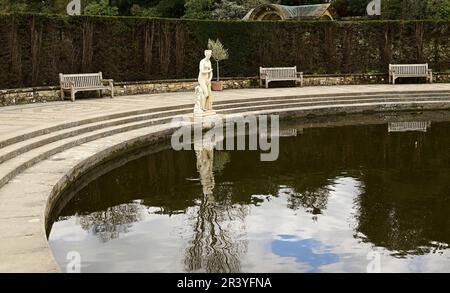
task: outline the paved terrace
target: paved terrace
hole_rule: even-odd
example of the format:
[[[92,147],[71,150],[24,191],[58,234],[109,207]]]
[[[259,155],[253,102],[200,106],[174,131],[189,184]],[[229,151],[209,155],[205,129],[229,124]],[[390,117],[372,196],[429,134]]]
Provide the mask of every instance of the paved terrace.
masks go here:
[[[45,223],[51,209],[61,191],[85,172],[110,156],[130,147],[153,141],[162,135],[170,135],[170,127],[167,123],[171,117],[185,113],[191,113],[194,101],[194,93],[168,93],[97,99],[80,99],[73,103],[69,101],[6,107],[0,108],[0,272],[57,272],[61,270],[54,260],[46,238]],[[415,85],[372,85],[290,88],[229,90],[213,93],[218,113],[284,113],[288,110],[304,116],[308,113],[331,114],[341,111],[356,113],[364,111],[375,111],[417,109],[450,109],[450,84],[419,84]]]
[[[0,141],[25,133],[59,124],[105,115],[142,109],[159,108],[169,106],[194,104],[194,94],[189,92],[181,92],[177,93],[168,93],[132,96],[123,96],[112,99],[107,98],[97,99],[79,99],[74,103],[67,101],[0,107]],[[267,97],[276,97],[324,95],[342,94],[396,92],[414,91],[450,91],[450,84],[410,84],[408,85],[362,85],[340,86],[304,87],[260,89],[248,89],[228,90],[221,92],[213,92],[214,101],[227,101]]]

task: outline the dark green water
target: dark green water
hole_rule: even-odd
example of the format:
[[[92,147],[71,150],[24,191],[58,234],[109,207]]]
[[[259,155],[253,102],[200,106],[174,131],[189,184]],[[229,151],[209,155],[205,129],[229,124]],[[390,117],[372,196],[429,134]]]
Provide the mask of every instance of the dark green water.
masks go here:
[[[258,151],[215,151],[198,155],[210,159],[199,174],[196,152],[166,150],[139,158],[119,167],[96,179],[83,188],[62,211],[53,226],[48,240],[63,271],[67,263],[66,255],[70,251],[78,251],[81,257],[82,272],[362,272],[366,272],[370,261],[369,253],[378,252],[381,272],[450,272],[450,127],[450,122],[433,122],[427,131],[389,132],[387,124],[308,128],[295,127],[298,131],[296,136],[280,138],[280,156],[276,162],[261,162]]]

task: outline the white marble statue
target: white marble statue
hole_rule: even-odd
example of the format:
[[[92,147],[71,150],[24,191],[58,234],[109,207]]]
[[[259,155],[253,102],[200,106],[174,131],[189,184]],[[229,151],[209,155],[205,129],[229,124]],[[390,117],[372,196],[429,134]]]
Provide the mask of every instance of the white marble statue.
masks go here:
[[[208,111],[212,111],[212,104],[213,104],[211,92],[211,81],[213,77],[213,72],[212,65],[210,59],[212,52],[211,50],[205,50],[205,58],[200,61],[199,67],[199,71],[198,80],[199,86],[196,87],[195,91],[196,99],[196,103],[194,109],[194,113],[203,113]]]

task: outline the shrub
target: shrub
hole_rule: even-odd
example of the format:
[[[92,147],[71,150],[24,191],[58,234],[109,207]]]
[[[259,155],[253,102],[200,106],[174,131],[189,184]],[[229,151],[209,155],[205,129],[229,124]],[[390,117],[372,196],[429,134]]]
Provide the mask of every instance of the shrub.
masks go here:
[[[218,38],[216,41],[209,39],[208,42],[208,49],[213,51],[212,52],[212,56],[213,58],[216,62],[217,66],[217,81],[219,81],[219,62],[223,60],[225,60],[229,58],[228,50],[224,48],[222,44]]]

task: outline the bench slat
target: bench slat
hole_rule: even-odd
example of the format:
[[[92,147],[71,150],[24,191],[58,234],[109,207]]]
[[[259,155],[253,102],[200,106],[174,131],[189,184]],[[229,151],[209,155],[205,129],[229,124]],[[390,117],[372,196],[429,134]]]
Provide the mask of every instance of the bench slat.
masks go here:
[[[303,77],[301,73],[297,72],[297,68],[295,67],[274,67],[266,68],[260,67],[260,84],[262,84],[262,79],[265,79],[266,83],[266,87],[268,87],[268,83],[272,81],[295,81],[300,80],[302,84],[303,82]]]
[[[113,85],[111,80],[108,80],[109,85],[104,85],[103,82],[102,73],[101,72],[97,73],[77,74],[60,74],[61,96],[64,97],[64,90],[71,89],[72,100],[74,100],[74,96],[77,91],[83,91],[98,90],[109,89],[111,92],[111,97],[113,97]]]
[[[426,77],[431,83],[432,81],[432,73],[430,69],[429,71],[428,64],[390,64],[389,67],[389,78],[392,83],[395,84],[395,82],[396,78],[401,77]]]

